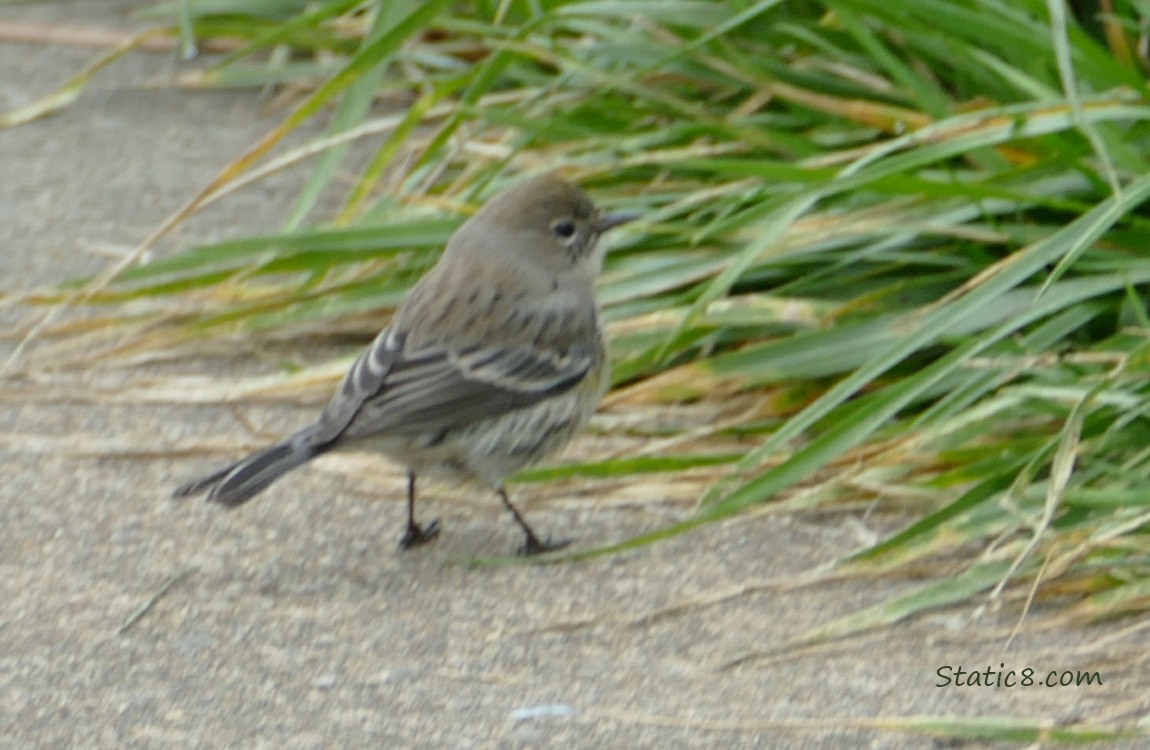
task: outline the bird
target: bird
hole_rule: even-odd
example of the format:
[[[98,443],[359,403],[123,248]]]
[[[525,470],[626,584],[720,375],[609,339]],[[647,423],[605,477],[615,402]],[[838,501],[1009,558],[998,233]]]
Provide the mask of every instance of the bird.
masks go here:
[[[594,290],[606,253],[599,239],[606,231],[638,218],[638,213],[602,213],[582,189],[552,172],[519,181],[487,203],[452,234],[436,264],[407,292],[390,321],[351,366],[316,421],[275,444],[175,489],[175,498],[205,493],[209,501],[228,507],[242,505],[292,469],[330,451],[363,450],[380,452],[407,468],[407,523],[399,545],[404,551],[424,544],[439,535],[439,520],[420,526],[415,514],[417,477],[433,476],[486,486],[495,492],[525,536],[518,554],[533,555],[564,548],[572,540],[541,538],[512,503],[503,485],[506,477],[553,454],[586,425],[610,384],[608,353]]]

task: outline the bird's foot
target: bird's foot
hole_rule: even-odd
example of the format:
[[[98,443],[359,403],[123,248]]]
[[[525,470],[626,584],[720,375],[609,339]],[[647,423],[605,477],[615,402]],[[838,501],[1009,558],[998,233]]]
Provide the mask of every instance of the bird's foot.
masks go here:
[[[426,524],[424,528],[413,522],[409,522],[407,529],[399,544],[400,550],[408,550],[423,545],[435,538],[440,531],[438,519]]]
[[[532,556],[549,552],[557,551],[566,547],[573,541],[570,538],[557,540],[553,540],[549,537],[543,541],[533,534],[528,534],[523,545],[517,550],[517,554],[521,556]]]

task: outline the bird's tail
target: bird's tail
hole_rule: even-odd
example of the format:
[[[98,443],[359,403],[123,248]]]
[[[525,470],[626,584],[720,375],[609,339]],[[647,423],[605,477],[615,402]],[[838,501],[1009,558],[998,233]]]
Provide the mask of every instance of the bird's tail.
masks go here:
[[[184,497],[208,490],[207,500],[227,506],[236,506],[252,498],[284,474],[323,452],[323,448],[311,445],[311,428],[309,427],[265,449],[199,479],[180,486],[174,493],[174,497]]]

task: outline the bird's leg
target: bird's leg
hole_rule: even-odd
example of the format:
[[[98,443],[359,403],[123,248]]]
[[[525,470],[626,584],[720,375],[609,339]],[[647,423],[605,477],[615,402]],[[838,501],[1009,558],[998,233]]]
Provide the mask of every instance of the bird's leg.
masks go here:
[[[407,501],[408,517],[406,531],[399,544],[400,548],[405,550],[425,544],[439,534],[439,524],[438,520],[431,521],[426,527],[421,527],[416,523],[414,515],[415,495],[415,485],[416,477],[415,472],[408,470]]]
[[[571,543],[571,539],[565,539],[554,541],[549,538],[542,542],[510,501],[504,488],[500,486],[497,491],[503,503],[513,516],[517,523],[525,533],[525,541],[522,547],[516,552],[520,555],[529,556],[562,549]]]

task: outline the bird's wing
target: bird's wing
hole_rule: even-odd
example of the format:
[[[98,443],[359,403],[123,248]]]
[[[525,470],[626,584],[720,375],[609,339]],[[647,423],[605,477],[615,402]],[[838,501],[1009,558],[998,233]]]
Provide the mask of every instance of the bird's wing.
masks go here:
[[[587,345],[577,345],[563,351],[527,345],[470,345],[462,348],[438,343],[407,352],[403,335],[385,330],[351,368],[319,420],[314,438],[317,444],[326,444],[339,438],[363,438],[386,433],[394,434],[436,432],[460,427],[536,403],[549,396],[572,388],[586,376],[595,362],[595,351]]]

